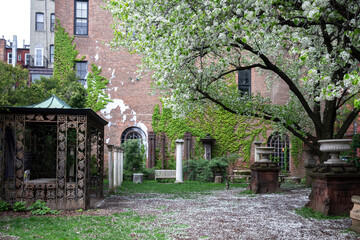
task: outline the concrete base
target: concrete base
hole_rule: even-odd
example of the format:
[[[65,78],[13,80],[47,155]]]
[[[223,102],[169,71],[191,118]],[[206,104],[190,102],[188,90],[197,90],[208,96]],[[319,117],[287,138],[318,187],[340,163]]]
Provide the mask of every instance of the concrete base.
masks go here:
[[[222,181],[222,176],[215,176],[214,184],[215,183],[221,183]]]
[[[133,176],[133,182],[136,183],[142,183],[143,181],[143,174],[141,173],[134,173]]]
[[[338,215],[349,214],[353,206],[350,198],[354,195],[360,195],[360,173],[354,165],[350,164],[320,164],[309,174],[312,178],[312,190],[309,197],[310,201],[305,206],[322,213],[325,215]]]
[[[250,167],[251,171],[251,179],[250,183],[249,188],[253,193],[269,193],[282,192],[278,178],[280,169],[277,165],[276,163],[268,162],[256,162]]]
[[[184,182],[180,180],[177,180],[173,183],[184,183]]]

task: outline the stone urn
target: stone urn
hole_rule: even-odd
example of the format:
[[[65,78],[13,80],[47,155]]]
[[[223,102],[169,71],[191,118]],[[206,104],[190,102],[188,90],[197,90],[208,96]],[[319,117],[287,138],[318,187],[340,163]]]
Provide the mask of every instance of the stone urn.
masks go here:
[[[261,155],[260,156],[260,158],[258,162],[271,162],[269,158],[270,158],[270,155],[274,153],[274,147],[257,147],[256,150],[257,154]]]
[[[323,164],[339,164],[344,163],[339,157],[340,152],[349,151],[351,148],[350,144],[352,140],[350,139],[329,139],[327,140],[319,140],[320,146],[320,151],[324,152],[325,153],[329,153],[331,157]]]

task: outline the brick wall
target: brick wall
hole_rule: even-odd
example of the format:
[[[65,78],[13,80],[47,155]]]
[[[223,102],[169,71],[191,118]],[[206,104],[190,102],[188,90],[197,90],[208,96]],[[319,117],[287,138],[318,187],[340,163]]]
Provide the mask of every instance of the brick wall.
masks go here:
[[[5,50],[6,44],[6,40],[2,38],[0,38],[0,61],[5,61],[6,59]]]
[[[93,0],[89,2],[89,21],[88,36],[75,36],[74,42],[79,53],[79,58],[85,56],[84,61],[88,61],[88,70],[91,71],[91,62],[102,68],[102,75],[111,80],[107,87],[107,92],[115,102],[108,104],[110,108],[100,113],[109,123],[105,130],[105,142],[114,145],[120,145],[120,140],[121,134],[126,128],[136,126],[141,128],[146,133],[152,130],[151,124],[153,107],[159,102],[156,96],[149,95],[151,78],[142,78],[137,80],[137,65],[141,63],[139,56],[130,54],[123,50],[111,50],[108,44],[114,35],[111,28],[112,18],[109,12],[100,7],[104,4],[102,0]],[[74,0],[56,1],[55,12],[56,17],[60,20],[61,26],[65,28],[70,35],[74,35]]]

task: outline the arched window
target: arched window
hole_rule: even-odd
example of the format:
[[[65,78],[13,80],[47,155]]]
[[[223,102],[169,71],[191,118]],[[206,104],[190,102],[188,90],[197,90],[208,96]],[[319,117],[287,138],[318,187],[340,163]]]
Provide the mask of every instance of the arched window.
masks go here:
[[[267,142],[268,147],[273,147],[275,148],[273,157],[273,161],[277,161],[279,165],[283,171],[289,171],[289,161],[290,163],[289,150],[290,144],[289,137],[285,134],[273,133],[269,138]]]
[[[145,138],[145,134],[140,128],[136,127],[131,127],[124,130],[121,136],[121,143],[124,143],[126,140],[131,139],[139,139],[144,140]]]

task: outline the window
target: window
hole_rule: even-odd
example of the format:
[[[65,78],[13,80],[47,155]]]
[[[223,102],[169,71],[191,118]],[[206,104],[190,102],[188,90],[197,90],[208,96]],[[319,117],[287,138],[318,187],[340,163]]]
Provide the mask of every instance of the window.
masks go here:
[[[247,69],[249,70],[244,70],[238,71],[238,88],[242,93],[246,93],[250,95],[251,93],[251,69]]]
[[[25,65],[30,65],[30,55],[31,54],[27,53],[25,55]]]
[[[35,30],[38,31],[44,31],[44,14],[42,13],[36,13],[36,21]]]
[[[18,54],[18,61],[21,61],[21,54]]]
[[[84,85],[86,84],[87,70],[87,62],[85,61],[79,61],[81,62],[76,62],[76,71],[78,78],[79,76],[79,81]]]
[[[43,49],[41,48],[36,48],[35,51],[35,61],[34,65],[37,66],[43,66]]]
[[[289,154],[290,142],[289,137],[285,134],[280,135],[279,133],[273,133],[269,138],[266,144],[270,147],[274,147],[273,161],[278,163],[281,170],[288,172],[289,170],[290,155]]]
[[[54,31],[55,27],[55,14],[53,13],[51,13],[50,18],[50,31]]]
[[[54,61],[54,45],[50,45],[50,62],[53,63]]]
[[[121,143],[123,143],[127,140],[139,139],[142,140],[146,138],[145,135],[145,134],[140,128],[136,127],[131,127],[124,130],[121,136]]]
[[[88,35],[88,1],[86,0],[75,0],[75,24],[74,22],[75,28],[75,35]]]
[[[7,56],[7,60],[8,64],[12,64],[12,53],[10,52],[8,52]]]

